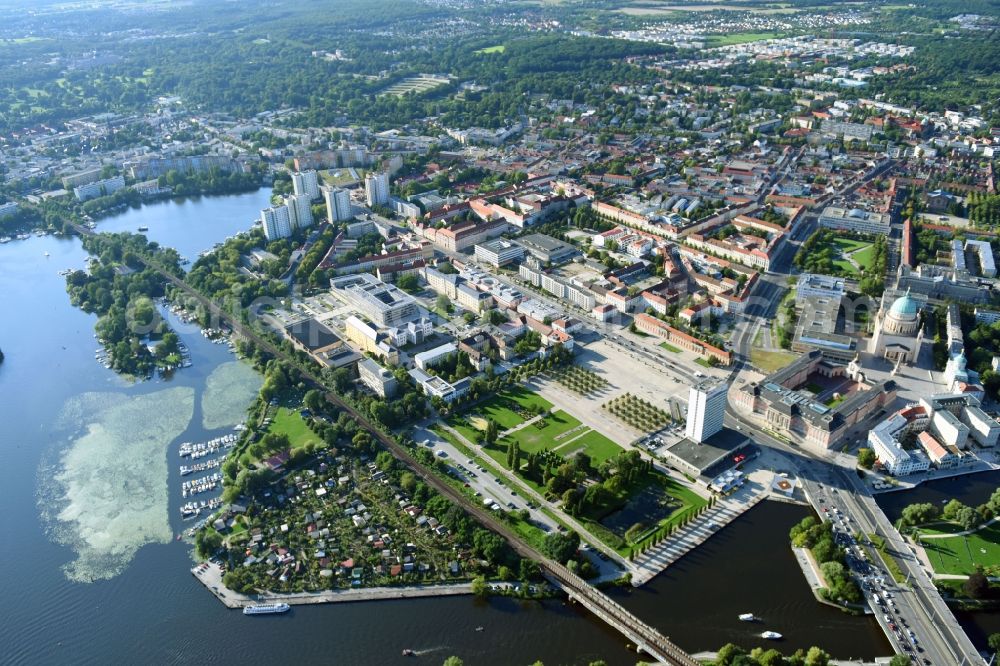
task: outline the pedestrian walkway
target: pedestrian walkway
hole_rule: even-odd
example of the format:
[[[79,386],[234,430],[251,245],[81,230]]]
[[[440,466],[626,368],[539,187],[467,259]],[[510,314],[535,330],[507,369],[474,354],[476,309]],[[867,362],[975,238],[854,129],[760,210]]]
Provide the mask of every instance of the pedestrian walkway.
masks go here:
[[[637,587],[647,582],[706,541],[717,532],[768,496],[769,487],[755,482],[750,482],[730,496],[721,499],[712,507],[659,544],[637,556],[632,564],[632,584]]]

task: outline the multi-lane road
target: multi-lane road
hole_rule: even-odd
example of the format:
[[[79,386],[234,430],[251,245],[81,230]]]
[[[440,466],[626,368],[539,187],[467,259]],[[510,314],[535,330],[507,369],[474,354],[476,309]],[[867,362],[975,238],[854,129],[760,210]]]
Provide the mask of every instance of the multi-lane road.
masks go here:
[[[877,504],[866,486],[859,480],[855,471],[778,440],[731,411],[726,418],[727,425],[751,434],[756,444],[781,450],[795,467],[806,496],[820,515],[833,522],[851,556],[849,563],[860,584],[869,588],[865,590],[866,599],[891,643],[898,652],[911,655],[917,665],[976,665],[985,663],[938,593],[919,561]],[[884,539],[888,551],[907,576],[905,584],[897,585],[874,550],[866,545],[864,560],[858,556],[858,548],[863,544],[852,543],[856,534],[866,537],[875,533]]]

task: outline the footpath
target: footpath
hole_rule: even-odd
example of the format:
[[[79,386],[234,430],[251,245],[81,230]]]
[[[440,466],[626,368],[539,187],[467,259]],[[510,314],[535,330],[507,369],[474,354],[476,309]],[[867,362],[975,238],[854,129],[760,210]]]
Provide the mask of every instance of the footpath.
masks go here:
[[[198,565],[191,569],[192,574],[228,608],[242,608],[252,604],[284,602],[290,605],[301,605],[411,598],[465,595],[473,594],[471,583],[350,589],[294,593],[268,593],[257,595],[247,595],[233,591],[225,586],[222,581],[222,570],[218,565],[206,563]]]

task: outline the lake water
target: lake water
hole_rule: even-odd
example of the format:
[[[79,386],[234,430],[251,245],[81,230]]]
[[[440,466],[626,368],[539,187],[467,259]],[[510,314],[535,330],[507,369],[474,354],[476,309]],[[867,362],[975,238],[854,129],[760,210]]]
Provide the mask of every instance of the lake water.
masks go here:
[[[472,664],[578,664],[601,658],[612,664],[635,664],[621,636],[574,606],[556,600],[541,604],[502,600],[480,601],[465,597],[299,607],[284,617],[249,618],[225,609],[190,576],[191,557],[188,546],[171,538],[187,525],[180,518],[178,442],[204,440],[227,430],[243,412],[238,399],[202,405],[202,396],[253,390],[256,379],[230,365],[234,360],[225,347],[209,343],[194,329],[179,327],[195,364],[170,380],[129,384],[95,362],[94,318],[70,306],[59,269],[83,267],[86,257],[77,238],[37,237],[0,246],[0,345],[7,359],[0,367],[0,450],[7,473],[0,487],[0,577],[7,602],[14,608],[0,624],[4,663],[165,663],[317,661],[340,664],[396,664],[403,647],[427,655],[420,663],[439,663],[452,653]],[[840,656],[887,655],[887,647],[869,619],[849,617],[815,603],[787,548],[787,530],[806,513],[800,507],[763,503],[642,590],[615,592],[625,604],[690,651],[713,649],[728,641],[757,644],[753,629],[736,621],[737,614],[751,610],[787,636],[786,648],[818,644]],[[149,226],[147,236],[190,257],[248,226],[269,199],[268,189],[247,194],[156,203],[99,222],[99,230],[120,231]]]

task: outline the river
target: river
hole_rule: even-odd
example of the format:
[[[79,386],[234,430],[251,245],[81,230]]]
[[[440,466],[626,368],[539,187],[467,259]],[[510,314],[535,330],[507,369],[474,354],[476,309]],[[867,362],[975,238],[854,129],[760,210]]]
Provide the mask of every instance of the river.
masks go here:
[[[257,379],[235,371],[227,347],[209,343],[194,329],[179,327],[195,364],[168,380],[129,384],[95,362],[94,318],[70,306],[60,269],[82,267],[87,259],[78,239],[46,236],[0,246],[0,344],[7,358],[0,368],[0,449],[7,473],[0,487],[0,557],[7,612],[0,627],[4,663],[184,663],[291,660],[355,664],[399,664],[403,647],[426,655],[421,663],[439,663],[452,653],[472,664],[578,664],[601,658],[612,664],[635,664],[636,658],[619,635],[575,607],[560,602],[479,601],[464,597],[343,604],[298,608],[283,617],[249,618],[225,609],[190,576],[190,548],[171,539],[187,525],[181,521],[177,446],[180,441],[200,441],[230,429],[241,409],[205,409],[201,400],[206,391],[253,391]],[[846,616],[815,603],[787,548],[787,530],[807,512],[799,507],[763,503],[642,590],[615,592],[625,604],[690,651],[715,649],[729,640],[753,645],[758,628],[739,624],[735,615],[752,610],[788,637],[783,649],[818,644],[842,657],[886,655],[888,649],[868,619]],[[147,236],[194,260],[201,251],[247,227],[269,200],[268,189],[253,193],[154,203],[98,222],[99,231],[121,231],[149,227]]]

